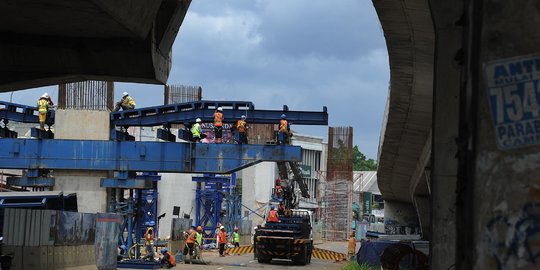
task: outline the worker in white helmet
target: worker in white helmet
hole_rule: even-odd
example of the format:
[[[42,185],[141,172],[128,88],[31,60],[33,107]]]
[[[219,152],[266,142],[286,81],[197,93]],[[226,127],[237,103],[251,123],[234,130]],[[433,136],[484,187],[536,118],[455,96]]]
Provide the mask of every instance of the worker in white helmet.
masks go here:
[[[201,126],[201,122],[202,122],[200,118],[198,118],[197,117],[196,122],[191,128],[192,138],[193,142],[201,142],[202,135],[204,135],[202,132]]]
[[[215,133],[214,135],[215,139],[215,143],[222,143],[222,135],[223,131],[222,131],[224,115],[223,117],[223,111],[222,107],[218,107],[215,112],[214,115],[214,127]]]
[[[129,96],[128,92],[123,92],[122,97],[122,99],[116,103],[114,111],[119,111],[121,107],[123,111],[124,110],[128,110],[135,109],[135,104],[136,106],[134,99],[130,96]]]
[[[52,99],[48,93],[44,93],[43,96],[47,99],[49,107],[54,107],[55,105]]]

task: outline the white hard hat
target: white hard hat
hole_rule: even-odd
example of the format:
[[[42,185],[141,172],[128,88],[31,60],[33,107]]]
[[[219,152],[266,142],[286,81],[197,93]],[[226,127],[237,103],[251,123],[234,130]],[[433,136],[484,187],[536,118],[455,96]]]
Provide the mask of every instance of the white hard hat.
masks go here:
[[[224,226],[221,226],[220,229],[224,229]]]
[[[128,92],[123,92],[123,96],[127,96],[128,94]]]
[[[245,115],[241,115],[241,119],[246,119],[246,116]]]
[[[42,98],[46,98],[48,97],[44,94],[40,97]]]
[[[49,94],[48,93],[44,93],[43,96],[47,98],[49,97]]]
[[[217,110],[219,111],[223,111],[222,107],[218,107]]]
[[[198,123],[202,122],[203,121],[199,118],[197,118],[196,121]]]

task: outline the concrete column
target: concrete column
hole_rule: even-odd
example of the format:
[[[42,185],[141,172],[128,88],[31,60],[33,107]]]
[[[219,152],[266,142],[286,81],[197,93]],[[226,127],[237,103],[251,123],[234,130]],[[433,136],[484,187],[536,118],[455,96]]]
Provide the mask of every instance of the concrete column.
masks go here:
[[[172,219],[177,217],[172,215],[173,207],[178,205],[180,208],[180,218],[183,218],[182,213],[186,213],[191,215],[190,218],[195,222],[195,212],[196,182],[191,181],[192,175],[190,174],[162,173],[161,175],[161,179],[158,184],[158,215],[166,212],[166,216],[160,220],[159,227],[159,237],[163,239],[172,234]]]
[[[431,213],[430,215],[431,209],[430,200],[429,196],[414,196],[413,200],[417,214],[418,214],[419,221],[422,232],[422,238],[426,240],[431,240]]]
[[[463,17],[463,1],[449,1],[429,0],[436,34],[435,39],[434,88],[432,165],[432,171],[429,178],[431,194],[431,229],[432,233],[430,249],[430,269],[450,269],[455,265],[457,238],[456,232],[457,172],[458,164],[456,155],[458,151],[456,141],[459,133],[460,81],[462,69],[462,53]]]
[[[472,261],[463,260],[462,265],[470,265],[475,269],[539,269],[540,223],[540,145],[537,138],[539,132],[533,126],[540,121],[538,102],[539,88],[538,84],[539,74],[540,49],[538,45],[540,34],[540,6],[537,0],[508,1],[485,0],[472,2],[477,5],[471,11],[469,20],[473,22],[473,29],[469,35],[471,58],[467,89],[472,93],[473,111],[476,122],[473,131],[474,161],[467,180],[474,185],[469,199],[475,203],[469,206],[473,214],[470,223],[473,237]],[[508,139],[509,145],[498,147],[497,136]],[[501,79],[503,83],[488,84],[490,76]],[[526,67],[526,59],[536,59],[533,66]],[[531,119],[533,127],[527,127],[525,121]],[[495,103],[497,95],[503,96],[500,103]],[[507,136],[501,136],[502,132],[506,132]],[[489,105],[490,97],[494,104]],[[521,126],[522,130],[515,133]],[[525,143],[519,144],[518,139]]]
[[[385,230],[386,234],[415,234],[419,233],[420,226],[419,225],[418,218],[415,207],[410,203],[406,203],[395,201],[385,201],[384,213],[385,221],[384,220]]]
[[[65,192],[76,192],[78,200],[78,210],[81,212],[106,212],[107,200],[107,193],[106,189],[100,187],[100,179],[109,176],[107,171],[60,170],[59,170],[54,170],[55,183],[54,190],[61,190]],[[57,110],[55,117],[55,139],[74,139],[97,140],[109,140],[109,111],[71,110]],[[58,151],[70,151],[70,149],[55,149]]]
[[[265,162],[252,166],[242,170],[242,204],[251,209],[256,210],[269,202],[274,182],[277,176],[276,173],[276,166],[274,162]],[[263,220],[262,218],[255,214],[250,214],[249,219],[253,221],[253,226],[262,224]],[[249,210],[242,206],[242,217],[245,217],[244,213]],[[264,215],[265,207],[257,212],[259,215]]]

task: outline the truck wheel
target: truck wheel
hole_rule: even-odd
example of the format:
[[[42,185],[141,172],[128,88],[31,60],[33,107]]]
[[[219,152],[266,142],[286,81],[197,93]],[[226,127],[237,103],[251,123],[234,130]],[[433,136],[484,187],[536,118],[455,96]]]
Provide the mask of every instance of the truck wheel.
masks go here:
[[[298,257],[300,259],[296,260],[295,259],[295,263],[299,265],[306,265],[308,258],[308,250],[307,246],[304,246],[304,250],[303,253],[299,254]]]

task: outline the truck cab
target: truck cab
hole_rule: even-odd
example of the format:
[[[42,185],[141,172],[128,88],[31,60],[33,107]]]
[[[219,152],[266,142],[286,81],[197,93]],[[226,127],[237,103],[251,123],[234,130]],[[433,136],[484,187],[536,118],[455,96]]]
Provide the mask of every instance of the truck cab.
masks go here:
[[[262,227],[256,229],[254,240],[255,255],[259,263],[267,263],[274,259],[289,259],[300,265],[305,265],[310,263],[313,249],[312,228],[312,212],[308,210],[298,209],[288,210],[286,214],[279,217],[279,222],[265,222]]]

